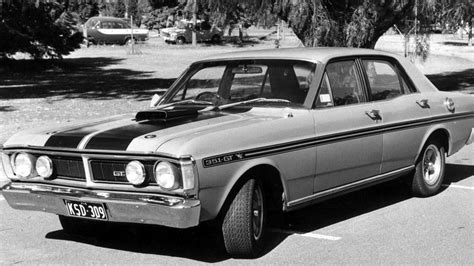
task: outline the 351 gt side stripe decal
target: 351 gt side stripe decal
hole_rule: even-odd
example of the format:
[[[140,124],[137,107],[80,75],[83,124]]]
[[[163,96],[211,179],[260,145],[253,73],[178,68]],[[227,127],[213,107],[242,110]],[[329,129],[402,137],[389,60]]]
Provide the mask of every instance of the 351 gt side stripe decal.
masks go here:
[[[349,131],[296,141],[247,150],[240,151],[204,158],[202,163],[204,168],[212,167],[237,161],[243,160],[275,154],[312,147],[333,142],[347,140],[359,137],[364,137],[372,135],[381,134],[388,132],[423,126],[429,125],[435,123],[474,118],[474,112],[451,115],[446,115],[433,118],[428,118],[416,120],[408,122],[403,122],[388,124],[383,124],[366,129]]]

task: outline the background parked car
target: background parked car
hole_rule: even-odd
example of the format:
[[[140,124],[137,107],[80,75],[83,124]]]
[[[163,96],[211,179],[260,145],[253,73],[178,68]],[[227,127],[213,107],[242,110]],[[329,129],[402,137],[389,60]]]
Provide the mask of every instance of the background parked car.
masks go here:
[[[149,31],[147,29],[143,29],[133,28],[133,38],[132,35],[132,29],[129,23],[121,18],[109,17],[91,17],[84,25],[84,29],[83,31],[84,37],[89,43],[98,44],[104,43],[105,44],[125,44],[133,39],[136,41],[144,41],[148,39],[148,35]]]
[[[183,44],[189,42],[191,42],[192,38],[193,25],[192,21],[188,20],[180,20],[176,26],[162,29],[160,33],[163,38],[164,38],[165,42],[170,43]],[[198,42],[207,41],[218,42],[222,39],[223,31],[217,27],[210,25],[207,21],[197,20],[195,29],[196,31],[196,37]]]

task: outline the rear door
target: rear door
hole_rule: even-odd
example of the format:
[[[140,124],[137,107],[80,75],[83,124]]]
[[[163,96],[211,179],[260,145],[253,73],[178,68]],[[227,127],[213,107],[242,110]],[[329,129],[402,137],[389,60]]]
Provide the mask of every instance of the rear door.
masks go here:
[[[407,75],[401,67],[396,61],[389,58],[372,58],[368,57],[361,60],[361,64],[369,92],[369,98],[373,104],[373,108],[379,112],[382,124],[381,130],[383,133],[383,150],[381,172],[384,173],[400,169],[409,166],[413,164],[419,149],[426,131],[429,126],[430,106],[431,104],[422,94],[417,92]]]
[[[383,135],[376,130],[380,122],[378,114],[374,109],[373,103],[368,101],[361,68],[356,59],[341,60],[327,64],[313,111],[314,116],[317,146],[316,150],[317,154],[315,179],[313,191],[316,193],[325,190],[353,183],[379,174],[382,152],[382,145]]]

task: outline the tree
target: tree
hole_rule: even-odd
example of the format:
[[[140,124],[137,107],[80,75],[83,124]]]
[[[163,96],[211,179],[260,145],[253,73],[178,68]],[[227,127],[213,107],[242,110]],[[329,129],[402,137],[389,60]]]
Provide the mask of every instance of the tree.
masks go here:
[[[64,5],[53,1],[44,2],[28,1],[12,1],[2,6],[2,18],[0,24],[0,57],[7,57],[18,52],[28,53],[35,58],[60,58],[64,55],[68,54],[75,49],[80,47],[83,38],[81,33],[74,27],[78,24],[77,17],[78,16],[64,10]]]
[[[288,23],[298,38],[307,46],[344,46],[373,48],[378,39],[392,26],[412,15],[416,0],[381,0],[375,1],[363,0],[345,1],[329,0],[248,0],[244,1],[228,0],[222,1],[200,0],[200,4],[219,14],[225,14],[239,5],[243,6],[253,20],[269,13],[276,15]]]
[[[140,25],[144,19],[145,19],[146,15],[150,13],[152,10],[149,0],[138,0],[137,4],[136,21],[139,22]]]
[[[472,34],[474,6],[474,2],[471,0],[449,0],[444,3],[443,8],[444,9],[442,23],[447,26],[451,28],[455,29],[462,28],[460,29],[467,28],[468,30],[468,45],[472,46]]]

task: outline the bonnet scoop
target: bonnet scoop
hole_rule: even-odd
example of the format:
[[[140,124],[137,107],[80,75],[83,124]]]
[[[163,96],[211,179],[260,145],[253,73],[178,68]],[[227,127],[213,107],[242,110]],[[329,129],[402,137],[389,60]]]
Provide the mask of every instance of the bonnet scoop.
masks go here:
[[[183,118],[196,117],[198,114],[198,109],[172,109],[170,110],[155,110],[141,111],[136,114],[135,119],[138,122],[147,120],[164,122],[176,119]]]

